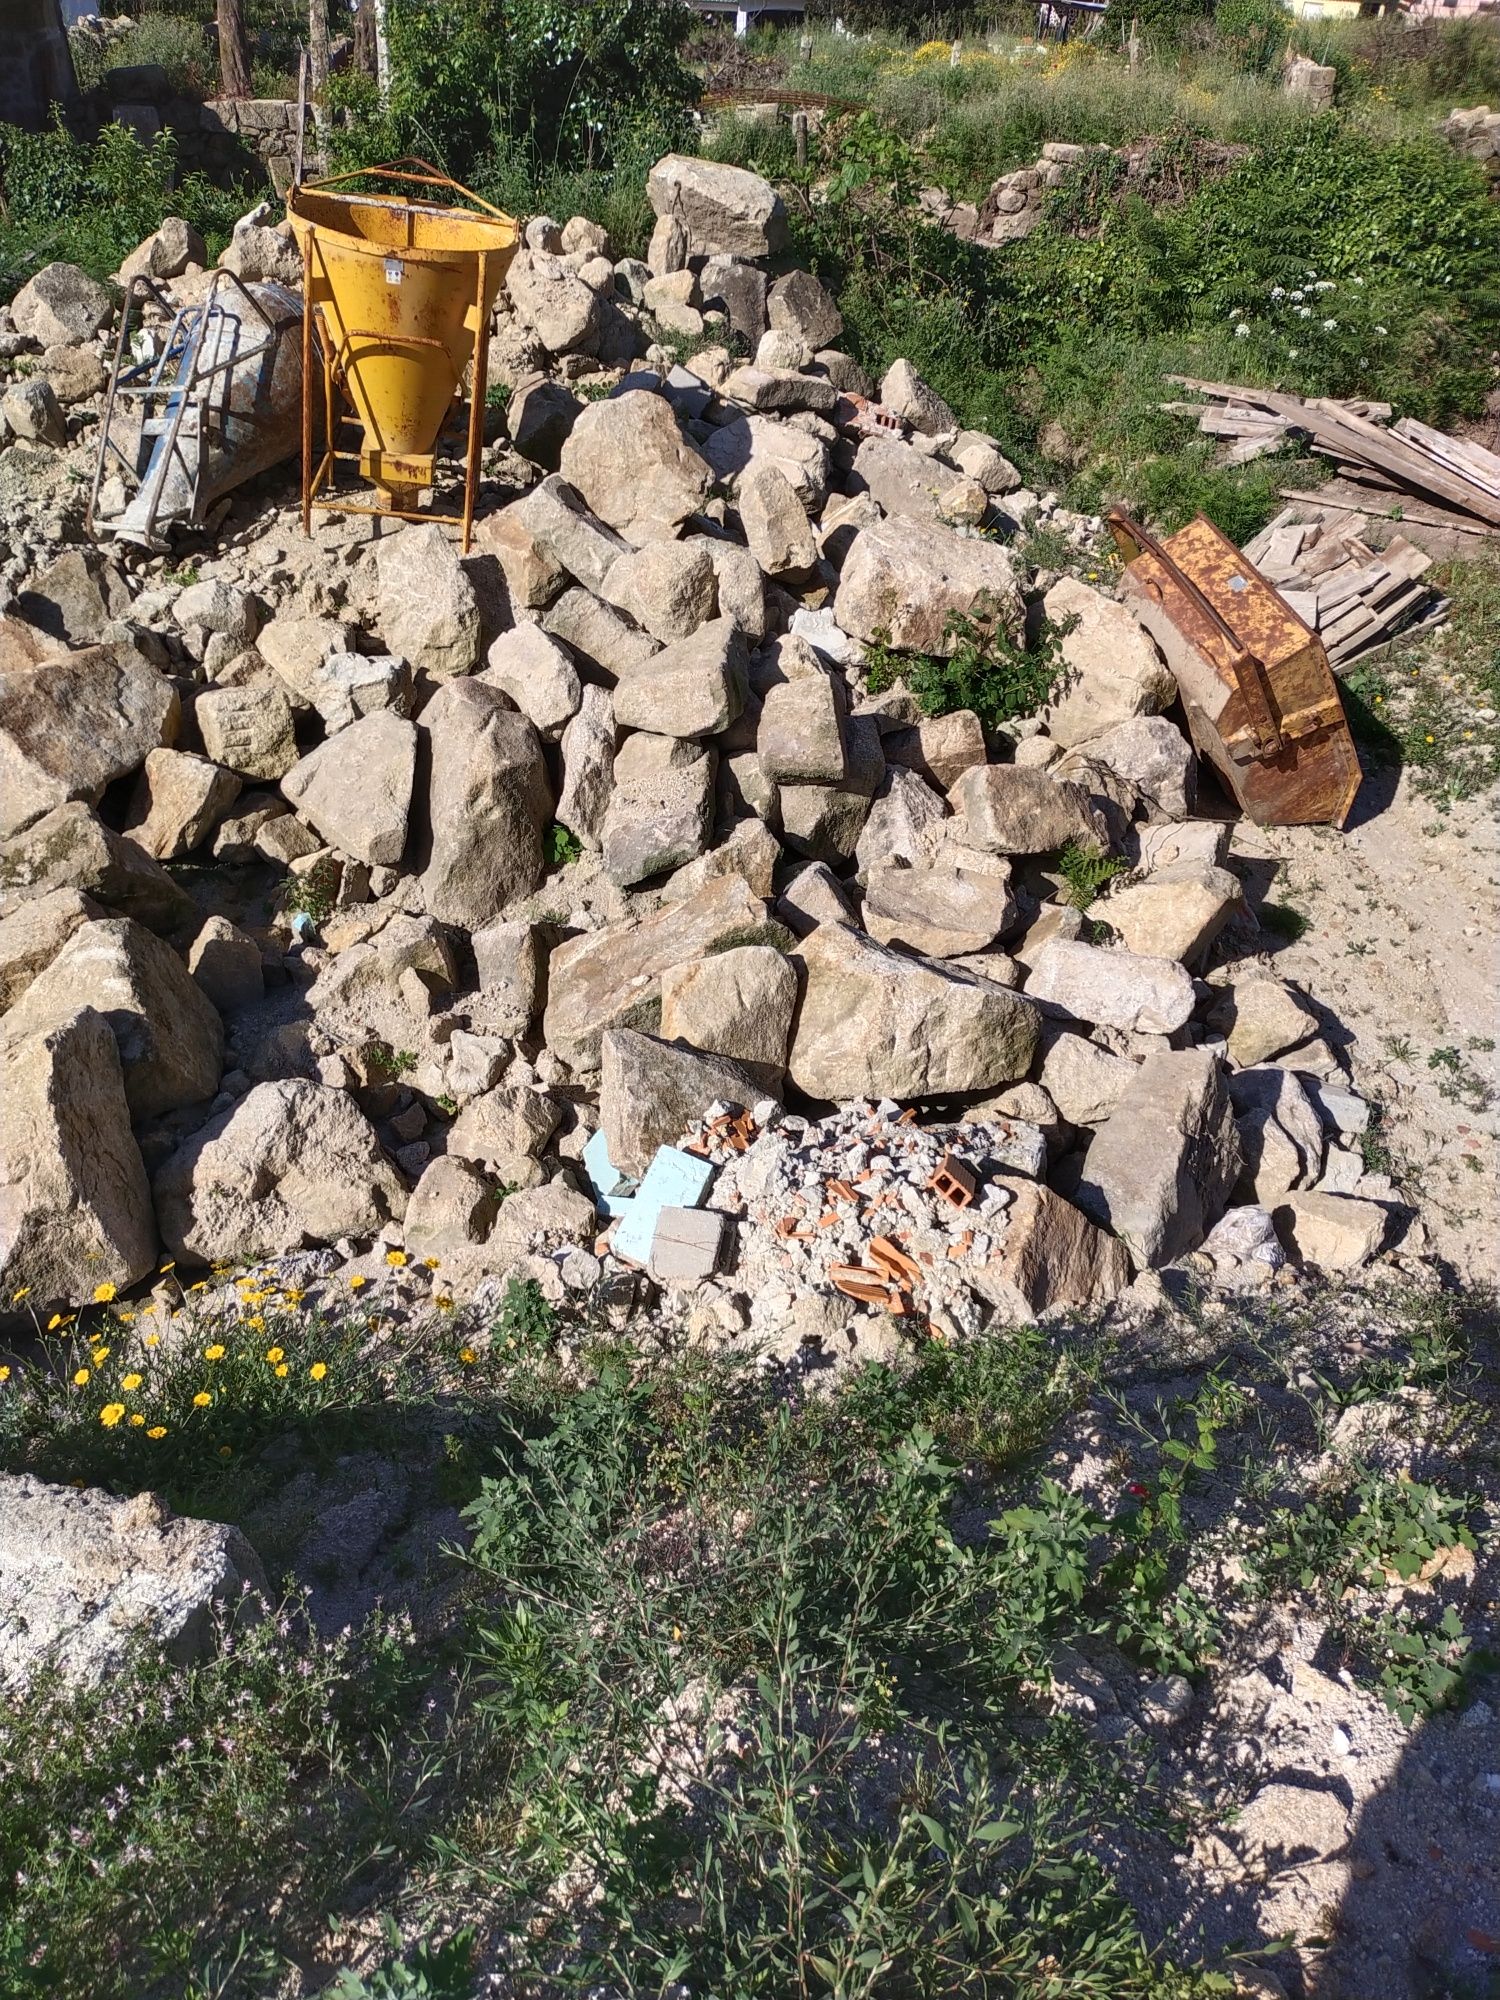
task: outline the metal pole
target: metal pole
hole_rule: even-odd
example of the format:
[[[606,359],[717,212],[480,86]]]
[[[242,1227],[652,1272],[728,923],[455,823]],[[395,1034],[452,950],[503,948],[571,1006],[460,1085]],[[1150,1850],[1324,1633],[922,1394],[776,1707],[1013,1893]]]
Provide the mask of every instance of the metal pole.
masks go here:
[[[315,237],[309,232],[304,273],[304,295],[301,336],[302,344],[302,518],[304,536],[310,536],[312,468],[312,336],[313,292],[312,271]]]
[[[487,304],[487,272],[489,252],[481,250],[479,254],[476,305],[476,332],[471,391],[462,531],[462,551],[466,556],[470,549],[474,508],[476,499],[483,439],[483,420],[487,396],[487,354],[489,331],[489,310]]]

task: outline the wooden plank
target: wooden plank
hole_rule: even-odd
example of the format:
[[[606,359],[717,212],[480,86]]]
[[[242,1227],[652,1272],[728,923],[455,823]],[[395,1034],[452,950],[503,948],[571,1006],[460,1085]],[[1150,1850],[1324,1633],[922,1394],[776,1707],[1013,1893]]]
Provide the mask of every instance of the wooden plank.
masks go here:
[[[1455,438],[1407,417],[1392,426],[1393,433],[1452,463],[1492,491],[1500,492],[1500,456],[1469,440]]]
[[[1296,489],[1278,489],[1278,496],[1377,520],[1390,518],[1387,514],[1377,509],[1375,494],[1362,498],[1340,496],[1336,490],[1337,481],[1315,490],[1316,497]],[[1416,525],[1444,528],[1477,536],[1494,536],[1500,531],[1432,504],[1404,501],[1402,505],[1402,517]],[[1394,494],[1395,489],[1376,489]]]

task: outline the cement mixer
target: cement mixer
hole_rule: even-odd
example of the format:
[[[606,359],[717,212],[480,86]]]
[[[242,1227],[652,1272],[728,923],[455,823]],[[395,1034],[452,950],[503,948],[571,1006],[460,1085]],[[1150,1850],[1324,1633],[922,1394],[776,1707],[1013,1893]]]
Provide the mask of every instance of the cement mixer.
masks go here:
[[[469,548],[480,463],[489,323],[496,293],[519,240],[516,222],[420,160],[403,160],[292,187],[286,208],[304,262],[302,496],[304,529],[310,529],[312,508],[451,522],[462,527],[464,550]],[[420,508],[421,495],[433,487],[438,438],[461,393],[472,360],[461,515],[447,515]],[[460,199],[466,206],[430,199],[350,191],[345,183],[373,177]],[[375,494],[364,502],[334,496],[338,467],[352,463]],[[337,449],[341,424],[357,422],[363,435],[357,451]],[[315,403],[317,376],[321,375],[322,408]],[[315,333],[322,368],[312,350]]]

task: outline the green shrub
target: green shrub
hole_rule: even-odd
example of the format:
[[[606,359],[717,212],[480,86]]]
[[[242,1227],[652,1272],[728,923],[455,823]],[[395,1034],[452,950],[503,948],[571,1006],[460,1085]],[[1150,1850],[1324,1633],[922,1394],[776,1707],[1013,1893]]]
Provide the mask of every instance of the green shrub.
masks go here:
[[[175,141],[165,132],[144,147],[123,125],[106,124],[92,144],[81,143],[59,127],[39,135],[0,125],[0,184],[4,191],[4,209],[0,216],[0,298],[9,298],[35,270],[49,261],[71,261],[101,280],[114,271],[126,255],[169,214],[182,216],[204,234],[212,258],[222,246],[245,205],[244,195],[218,189],[199,173],[177,179]]]
[[[974,711],[987,731],[997,731],[1006,723],[1033,714],[1045,704],[1062,666],[1061,641],[1068,627],[1059,627],[1046,620],[1033,646],[1014,636],[992,610],[981,603],[973,617],[950,611],[945,630],[955,643],[951,657],[905,656],[880,643],[870,649],[864,666],[871,693],[880,693],[902,679],[926,716],[942,716],[963,708]]]
[[[416,153],[484,193],[521,160],[533,180],[553,170],[602,169],[687,138],[686,109],[697,97],[698,85],[677,54],[689,16],[672,0],[481,0],[394,0],[388,17],[392,75],[388,106],[380,108],[370,81],[353,75],[337,80],[331,97],[346,119],[333,130],[332,147],[339,164],[349,168]]]

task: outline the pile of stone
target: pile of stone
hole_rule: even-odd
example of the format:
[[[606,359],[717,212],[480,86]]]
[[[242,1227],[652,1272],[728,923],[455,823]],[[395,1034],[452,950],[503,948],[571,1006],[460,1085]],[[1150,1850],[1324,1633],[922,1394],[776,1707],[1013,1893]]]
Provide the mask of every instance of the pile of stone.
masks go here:
[[[1492,110],[1488,104],[1469,108],[1455,108],[1443,123],[1441,129],[1444,137],[1459,151],[1480,163],[1492,177],[1500,177],[1500,111]]]
[[[619,275],[582,218],[533,251],[510,287],[517,332],[547,336],[548,369],[514,391],[468,559],[437,525],[335,519],[304,541],[288,493],[238,502],[224,544],[189,576],[72,546],[33,569],[0,625],[0,1296],[73,1304],[153,1271],[403,1244],[455,1291],[522,1269],[558,1292],[639,1268],[762,1323],[800,1290],[858,1318],[953,1327],[1104,1300],[1143,1272],[1186,1258],[1227,1283],[1266,1283],[1291,1258],[1349,1269],[1387,1236],[1391,1194],[1350,1145],[1364,1118],[1309,1005],[1261,963],[1222,820],[1193,817],[1196,768],[1167,666],[1126,607],[1071,575],[1050,584],[1042,608],[1066,628],[1063,675],[1042,715],[994,735],[968,710],[927,718],[902,685],[872,695],[861,667],[871,641],[917,656],[951,651],[950,613],[1022,629],[1027,571],[1003,538],[1018,474],[899,360],[870,400],[838,348],[838,306],[808,273],[771,274],[783,225],[774,191],[742,171],[670,157],[652,173],[656,258],[675,289],[621,315],[765,313],[754,364],[713,348],[609,372],[588,355],[601,395],[579,397],[561,319],[592,261]],[[1062,851],[1112,855],[1126,867],[1085,918],[1057,861]],[[798,1197],[835,1217],[814,1251],[784,1226]],[[975,1189],[961,1217],[931,1179],[945,1162]],[[842,1169],[865,1146],[883,1209]]]

